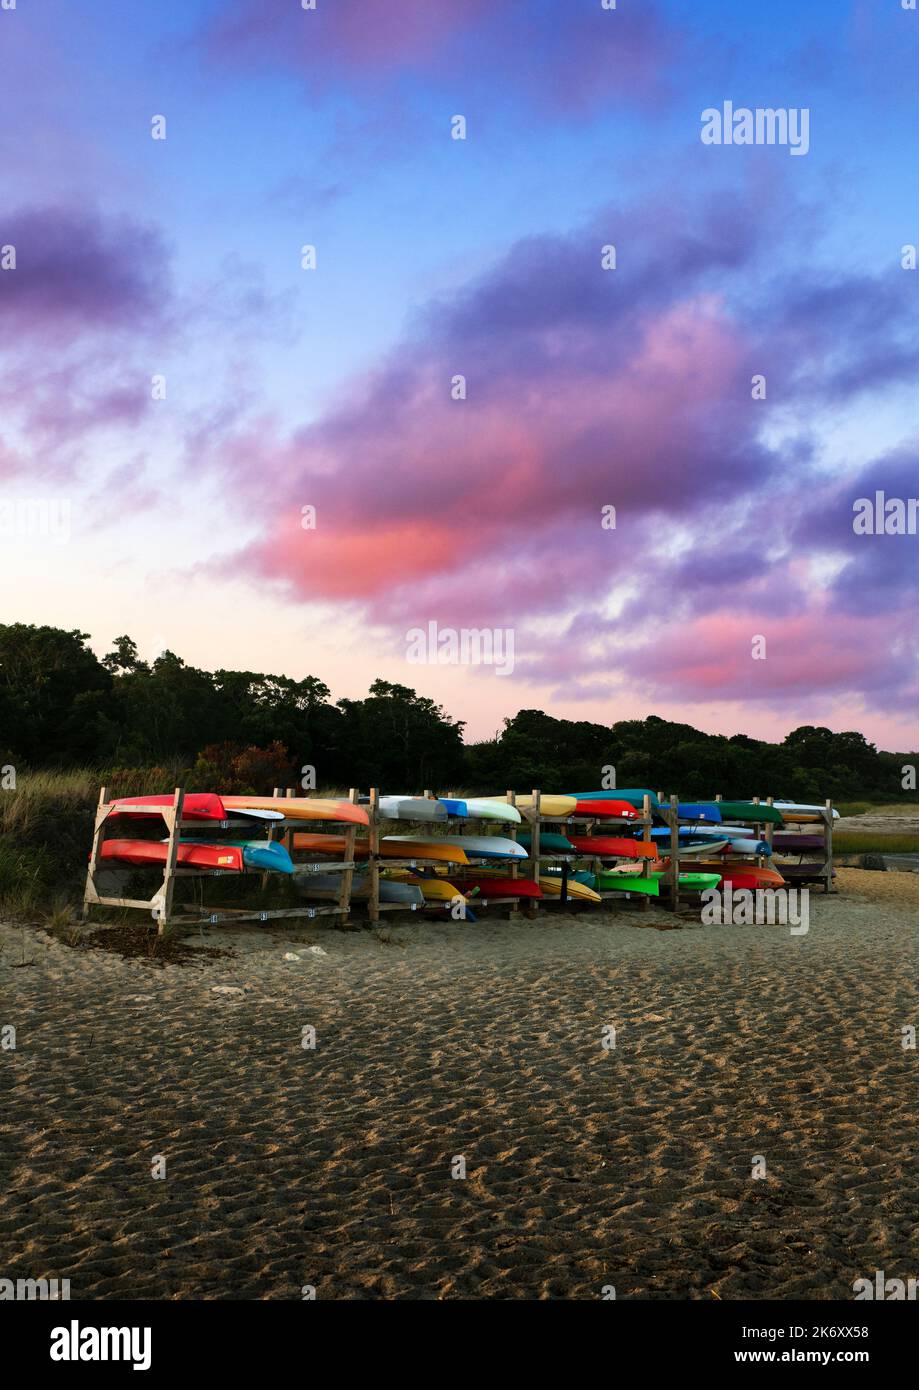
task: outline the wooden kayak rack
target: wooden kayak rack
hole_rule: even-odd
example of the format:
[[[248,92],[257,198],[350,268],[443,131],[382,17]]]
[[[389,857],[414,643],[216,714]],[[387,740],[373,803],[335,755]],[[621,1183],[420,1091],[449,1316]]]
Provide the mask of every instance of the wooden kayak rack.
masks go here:
[[[371,788],[368,806],[367,858],[359,865],[355,855],[358,826],[344,823],[344,850],[329,851],[340,857],[323,861],[315,857],[321,850],[309,850],[309,860],[296,865],[298,875],[340,873],[341,881],[334,904],[261,909],[254,907],[196,908],[173,902],[176,879],[238,876],[233,870],[188,868],[177,863],[182,830],[212,831],[216,838],[230,829],[254,830],[251,821],[235,816],[215,822],[183,819],[184,789],[176,786],[171,804],[158,810],[167,829],[167,850],[161,883],[149,899],[105,895],[97,889],[99,872],[127,872],[125,867],[99,861],[105,829],[114,812],[131,811],[132,805],[122,798],[118,804],[107,799],[107,788],[102,786],[96,811],[82,910],[85,919],[93,906],[146,911],[154,918],[160,933],[175,925],[214,925],[223,923],[334,916],[348,923],[352,908],[352,887],[355,868],[365,866],[370,876],[366,905],[368,921],[378,923],[382,913],[393,911],[444,912],[451,904],[405,904],[380,902],[380,877],[385,869],[425,867],[428,861],[415,857],[384,858],[381,852],[381,829],[387,818],[381,814],[379,789]],[[562,866],[560,898],[540,899],[513,896],[490,899],[485,894],[469,899],[473,908],[492,906],[508,907],[512,915],[535,918],[540,903],[558,903],[564,909],[577,900],[568,897],[567,886],[572,860],[589,862],[599,875],[602,858],[579,851],[574,854],[541,853],[541,826],[608,824],[608,818],[584,816],[568,817],[542,815],[540,789],[535,789],[523,815],[531,838],[528,858],[509,861],[506,877],[540,879],[540,860],[553,859]],[[645,795],[640,819],[628,822],[631,827],[643,826],[643,841],[649,841],[654,814],[670,828],[670,865],[666,875],[667,907],[678,912],[682,895],[680,891],[679,797],[659,794],[659,805],[653,809]],[[826,892],[833,892],[833,807],[829,799],[818,814],[823,827],[824,851],[801,851],[820,855],[820,863],[794,866],[788,878],[795,883],[820,882]],[[266,823],[267,839],[282,835],[293,858],[295,832],[305,824],[297,817]],[[750,820],[771,846],[774,824]],[[635,876],[650,877],[655,861],[643,857]],[[638,894],[639,907],[645,912],[652,906],[651,894]],[[629,890],[601,892],[602,899],[623,899]],[[296,788],[275,788],[272,796],[296,797]],[[516,841],[519,827],[514,822],[505,826],[506,837]],[[359,790],[351,788],[348,799],[358,805]],[[478,858],[469,862],[494,867],[494,861]],[[133,809],[150,816],[150,805],[137,805]],[[507,801],[516,807],[516,793],[508,791]],[[263,870],[259,876],[264,887],[271,875]],[[487,818],[471,817],[467,820],[482,824]],[[795,826],[796,831],[808,831],[808,824]],[[464,865],[456,866],[460,882]],[[431,825],[430,821],[399,823]],[[332,832],[340,842],[342,829]],[[682,863],[691,865],[691,857],[685,856]]]
[[[148,900],[100,894],[96,881],[99,872],[127,872],[127,866],[99,862],[106,824],[116,811],[123,815],[133,809],[150,817],[150,805],[135,805],[122,798],[117,804],[107,799],[107,788],[102,786],[97,807],[82,909],[82,918],[88,918],[91,906],[147,911],[153,917],[161,934],[169,927],[179,925],[212,925],[231,922],[256,921],[261,922],[296,917],[339,916],[346,920],[350,911],[350,896],[354,865],[355,825],[346,824],[344,858],[336,863],[304,866],[303,872],[342,871],[341,887],[336,905],[261,909],[249,907],[223,907],[203,910],[174,903],[174,889],[177,878],[193,877],[200,880],[239,875],[233,870],[187,868],[176,863],[182,830],[194,829],[199,835],[210,830],[217,837],[234,828],[253,832],[252,821],[235,815],[219,822],[182,818],[185,789],[176,786],[171,805],[158,809],[168,833],[166,857],[161,884]],[[302,821],[285,819],[269,822],[266,827],[268,840],[283,830],[289,838]],[[264,871],[260,875],[263,887],[270,876]],[[357,801],[357,791],[352,791],[350,800]]]

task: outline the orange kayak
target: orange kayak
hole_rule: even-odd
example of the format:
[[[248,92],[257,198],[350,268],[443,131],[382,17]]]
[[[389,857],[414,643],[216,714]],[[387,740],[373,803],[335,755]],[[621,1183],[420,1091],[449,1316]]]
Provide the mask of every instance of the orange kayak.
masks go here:
[[[410,859],[421,859],[445,863],[468,864],[468,858],[464,850],[436,840],[390,840],[384,837],[381,843],[381,856],[387,858]],[[342,854],[346,847],[345,836],[319,834],[304,832],[295,832],[293,836],[293,849],[316,853],[329,853]],[[354,853],[357,859],[368,858],[370,844],[364,839],[356,842]]]
[[[362,825],[369,825],[369,817],[366,808],[346,800],[306,797],[282,798],[239,795],[223,795],[221,799],[224,806],[229,809],[244,810],[248,809],[280,811],[286,818],[313,821],[336,821]]]

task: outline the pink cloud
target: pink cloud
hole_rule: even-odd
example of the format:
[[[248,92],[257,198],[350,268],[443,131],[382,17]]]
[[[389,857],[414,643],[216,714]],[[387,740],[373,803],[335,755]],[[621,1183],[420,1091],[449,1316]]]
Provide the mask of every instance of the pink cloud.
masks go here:
[[[321,4],[309,12],[286,0],[235,0],[202,34],[206,50],[222,60],[250,64],[255,61],[296,74],[314,90],[345,81],[365,94],[368,81],[380,87],[401,78],[441,88],[456,78],[470,96],[487,80],[493,98],[493,80],[498,74],[504,93],[537,94],[542,102],[571,109],[660,97],[664,73],[681,41],[654,3],[612,11],[544,0],[404,0],[386,5],[376,0],[350,0],[343,5]]]

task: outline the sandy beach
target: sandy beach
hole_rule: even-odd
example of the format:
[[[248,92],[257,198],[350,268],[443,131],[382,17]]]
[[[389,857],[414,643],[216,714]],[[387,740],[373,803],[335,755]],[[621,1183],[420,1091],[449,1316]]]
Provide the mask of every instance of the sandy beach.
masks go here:
[[[838,895],[812,894],[810,932],[794,938],[785,927],[712,927],[656,909],[449,924],[410,918],[382,932],[283,927],[217,930],[198,944],[235,953],[167,966],[61,942],[39,928],[0,927],[1,1023],[17,1027],[16,1049],[1,1053],[3,1092],[0,1267],[7,1278],[69,1277],[72,1298],[300,1298],[306,1285],[320,1298],[598,1298],[609,1283],[620,1298],[851,1298],[853,1280],[882,1268],[889,1276],[919,1275],[915,1117],[917,1053],[901,1048],[901,1027],[919,1023],[919,876],[840,870]],[[756,1155],[766,1159],[766,1179],[750,1178]],[[607,1024],[618,1030],[615,1050],[602,1047]],[[302,1047],[304,1027],[317,1029],[315,1049]],[[456,1155],[465,1159],[466,1179],[450,1175]],[[165,1178],[150,1176],[158,1155],[165,1159]]]

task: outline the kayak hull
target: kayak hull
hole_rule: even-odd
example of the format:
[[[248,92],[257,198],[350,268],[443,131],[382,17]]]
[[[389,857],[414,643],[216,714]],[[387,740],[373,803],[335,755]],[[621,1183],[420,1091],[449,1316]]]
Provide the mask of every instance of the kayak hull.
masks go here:
[[[282,798],[230,795],[221,798],[225,808],[244,811],[248,808],[259,810],[279,811],[288,819],[314,821],[335,821],[361,825],[369,825],[369,818],[366,808],[346,800],[306,797]]]

